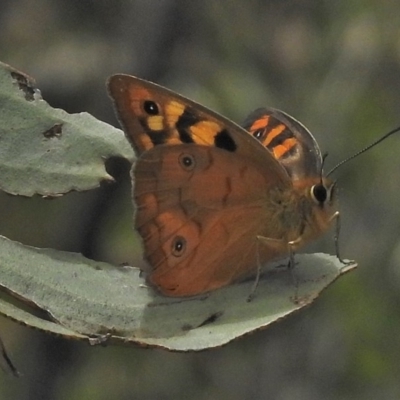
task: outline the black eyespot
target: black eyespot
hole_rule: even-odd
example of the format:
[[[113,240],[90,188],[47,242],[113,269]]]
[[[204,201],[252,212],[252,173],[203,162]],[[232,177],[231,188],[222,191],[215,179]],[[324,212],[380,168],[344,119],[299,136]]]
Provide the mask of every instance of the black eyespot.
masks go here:
[[[148,100],[146,100],[143,105],[143,108],[146,113],[150,115],[158,115],[159,113],[159,109],[158,105],[154,101]]]
[[[186,240],[184,237],[180,236],[176,236],[173,240],[171,246],[171,252],[173,256],[178,257],[182,256],[184,253],[186,249]]]
[[[314,200],[320,204],[323,204],[327,199],[327,191],[326,187],[322,184],[316,184],[318,185],[314,185],[311,189],[311,193]]]
[[[195,167],[195,160],[194,156],[190,154],[184,153],[179,156],[179,162],[181,166],[184,170],[189,171],[193,170]]]
[[[253,136],[257,139],[261,141],[264,135],[265,130],[263,129],[258,129],[253,132]]]

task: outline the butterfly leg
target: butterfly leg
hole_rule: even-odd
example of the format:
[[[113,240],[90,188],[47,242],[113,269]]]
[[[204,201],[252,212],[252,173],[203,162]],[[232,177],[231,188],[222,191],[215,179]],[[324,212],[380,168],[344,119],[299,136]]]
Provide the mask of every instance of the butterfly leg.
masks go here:
[[[256,275],[251,290],[247,299],[248,303],[254,299],[257,287],[261,276],[262,264],[260,258],[260,245],[266,245],[271,247],[275,247],[278,251],[283,245],[283,240],[281,239],[270,238],[262,236],[257,236],[256,252],[256,257],[257,263],[256,268]]]
[[[300,236],[296,239],[288,242],[289,253],[289,257],[288,268],[290,270],[293,283],[295,287],[295,289],[294,300],[296,304],[298,302],[298,298],[299,280],[295,273],[294,268],[296,263],[295,262],[295,250],[296,246],[300,244],[302,242],[303,238],[304,237]]]
[[[344,262],[340,256],[339,243],[340,227],[341,229],[340,219],[340,215],[339,211],[337,211],[331,216],[329,221],[336,220],[335,230],[335,234],[334,238],[336,255],[340,262],[344,263]]]
[[[295,266],[295,261],[294,257],[295,253],[295,247],[303,241],[302,236],[300,236],[296,239],[288,242],[289,256],[288,269],[293,269]]]
[[[340,229],[340,215],[339,211],[336,211],[331,217],[329,220],[330,221],[336,220],[335,235],[334,239],[335,241],[335,246],[336,256],[341,263],[345,265],[352,264],[353,262],[354,261],[347,260],[347,261],[343,259],[340,255],[339,241]]]
[[[248,303],[254,299],[259,282],[260,279],[262,266],[260,258],[260,245],[268,242],[269,244],[274,243],[278,245],[281,245],[282,241],[278,239],[268,238],[261,236],[257,236],[256,239],[257,239],[256,244],[256,258],[257,262],[256,269],[256,275],[250,292],[247,298]]]
[[[256,258],[257,262],[256,269],[256,276],[249,294],[247,298],[247,302],[251,302],[254,299],[256,291],[257,288],[259,283],[261,272],[261,268],[260,253],[259,249],[260,241],[258,236],[257,235],[256,248]]]
[[[342,264],[347,265],[353,264],[355,262],[352,260],[344,260],[340,255],[339,237],[341,226],[340,214],[338,210],[330,217],[330,221],[334,220],[335,219],[336,221],[335,234],[334,238],[336,255],[338,259]]]
[[[289,260],[287,265],[287,269],[289,270],[291,275],[292,281],[296,289],[294,296],[294,301],[296,302],[298,298],[298,289],[299,283],[296,275],[294,270],[295,264],[295,250],[298,246],[303,240],[303,236],[300,236],[294,240],[286,242],[282,239],[269,238],[261,236],[257,236],[257,250],[260,243],[261,243],[271,247],[275,247],[280,253],[285,246],[289,254]],[[251,301],[254,296],[260,277],[261,271],[261,263],[259,259],[259,251],[257,251],[257,273],[255,281],[253,285],[252,290],[247,301]]]

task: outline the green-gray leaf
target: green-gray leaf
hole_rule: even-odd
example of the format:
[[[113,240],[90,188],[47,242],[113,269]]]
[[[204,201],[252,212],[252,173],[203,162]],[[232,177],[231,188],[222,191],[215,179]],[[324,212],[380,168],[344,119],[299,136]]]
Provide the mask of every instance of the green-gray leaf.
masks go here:
[[[297,266],[292,272],[273,263],[262,276],[254,299],[250,303],[246,301],[254,281],[236,284],[205,295],[187,299],[166,298],[146,287],[136,268],[115,266],[87,259],[78,254],[29,247],[0,237],[0,252],[2,256],[0,268],[0,286],[9,294],[0,298],[0,313],[28,325],[65,336],[80,339],[94,338],[94,343],[109,340],[113,342],[132,342],[146,346],[156,346],[178,351],[199,350],[219,346],[252,331],[265,327],[311,303],[321,291],[341,275],[355,268],[355,263],[345,267],[335,257],[322,254],[296,256]],[[33,312],[14,300],[21,299],[47,312],[47,317]]]
[[[45,196],[53,196],[66,193],[72,190],[87,190],[97,187],[101,181],[113,181],[112,177],[107,173],[104,164],[107,159],[114,156],[133,160],[133,151],[121,131],[96,119],[87,113],[69,114],[62,110],[52,108],[43,100],[32,79],[20,72],[5,64],[0,64],[0,189],[9,193],[27,196],[38,194]]]

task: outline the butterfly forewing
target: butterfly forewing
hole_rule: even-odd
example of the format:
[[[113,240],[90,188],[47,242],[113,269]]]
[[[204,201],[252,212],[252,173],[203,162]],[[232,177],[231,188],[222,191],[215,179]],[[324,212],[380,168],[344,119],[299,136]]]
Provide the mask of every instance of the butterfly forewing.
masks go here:
[[[165,144],[195,144],[215,146],[233,153],[238,151],[257,160],[262,168],[272,169],[283,180],[288,180],[285,171],[273,157],[265,157],[262,147],[254,144],[254,138],[238,125],[218,114],[159,85],[127,75],[113,75],[108,82],[108,90],[114,102],[115,110],[124,129],[138,156],[147,150],[155,146]]]

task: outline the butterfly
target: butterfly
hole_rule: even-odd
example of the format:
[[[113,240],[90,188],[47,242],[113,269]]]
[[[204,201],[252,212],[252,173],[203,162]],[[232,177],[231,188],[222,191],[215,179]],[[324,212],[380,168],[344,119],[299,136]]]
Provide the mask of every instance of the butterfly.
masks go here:
[[[118,74],[108,79],[108,92],[113,101],[116,114],[138,158],[132,167],[133,199],[136,206],[134,221],[135,228],[143,239],[144,257],[148,265],[145,271],[147,281],[166,296],[191,296],[207,292],[256,274],[264,263],[289,255],[292,263],[294,251],[323,234],[339,216],[335,206],[335,183],[323,175],[323,157],[315,138],[302,124],[283,112],[275,109],[261,108],[249,115],[242,127],[222,116],[168,89],[133,76]]]

